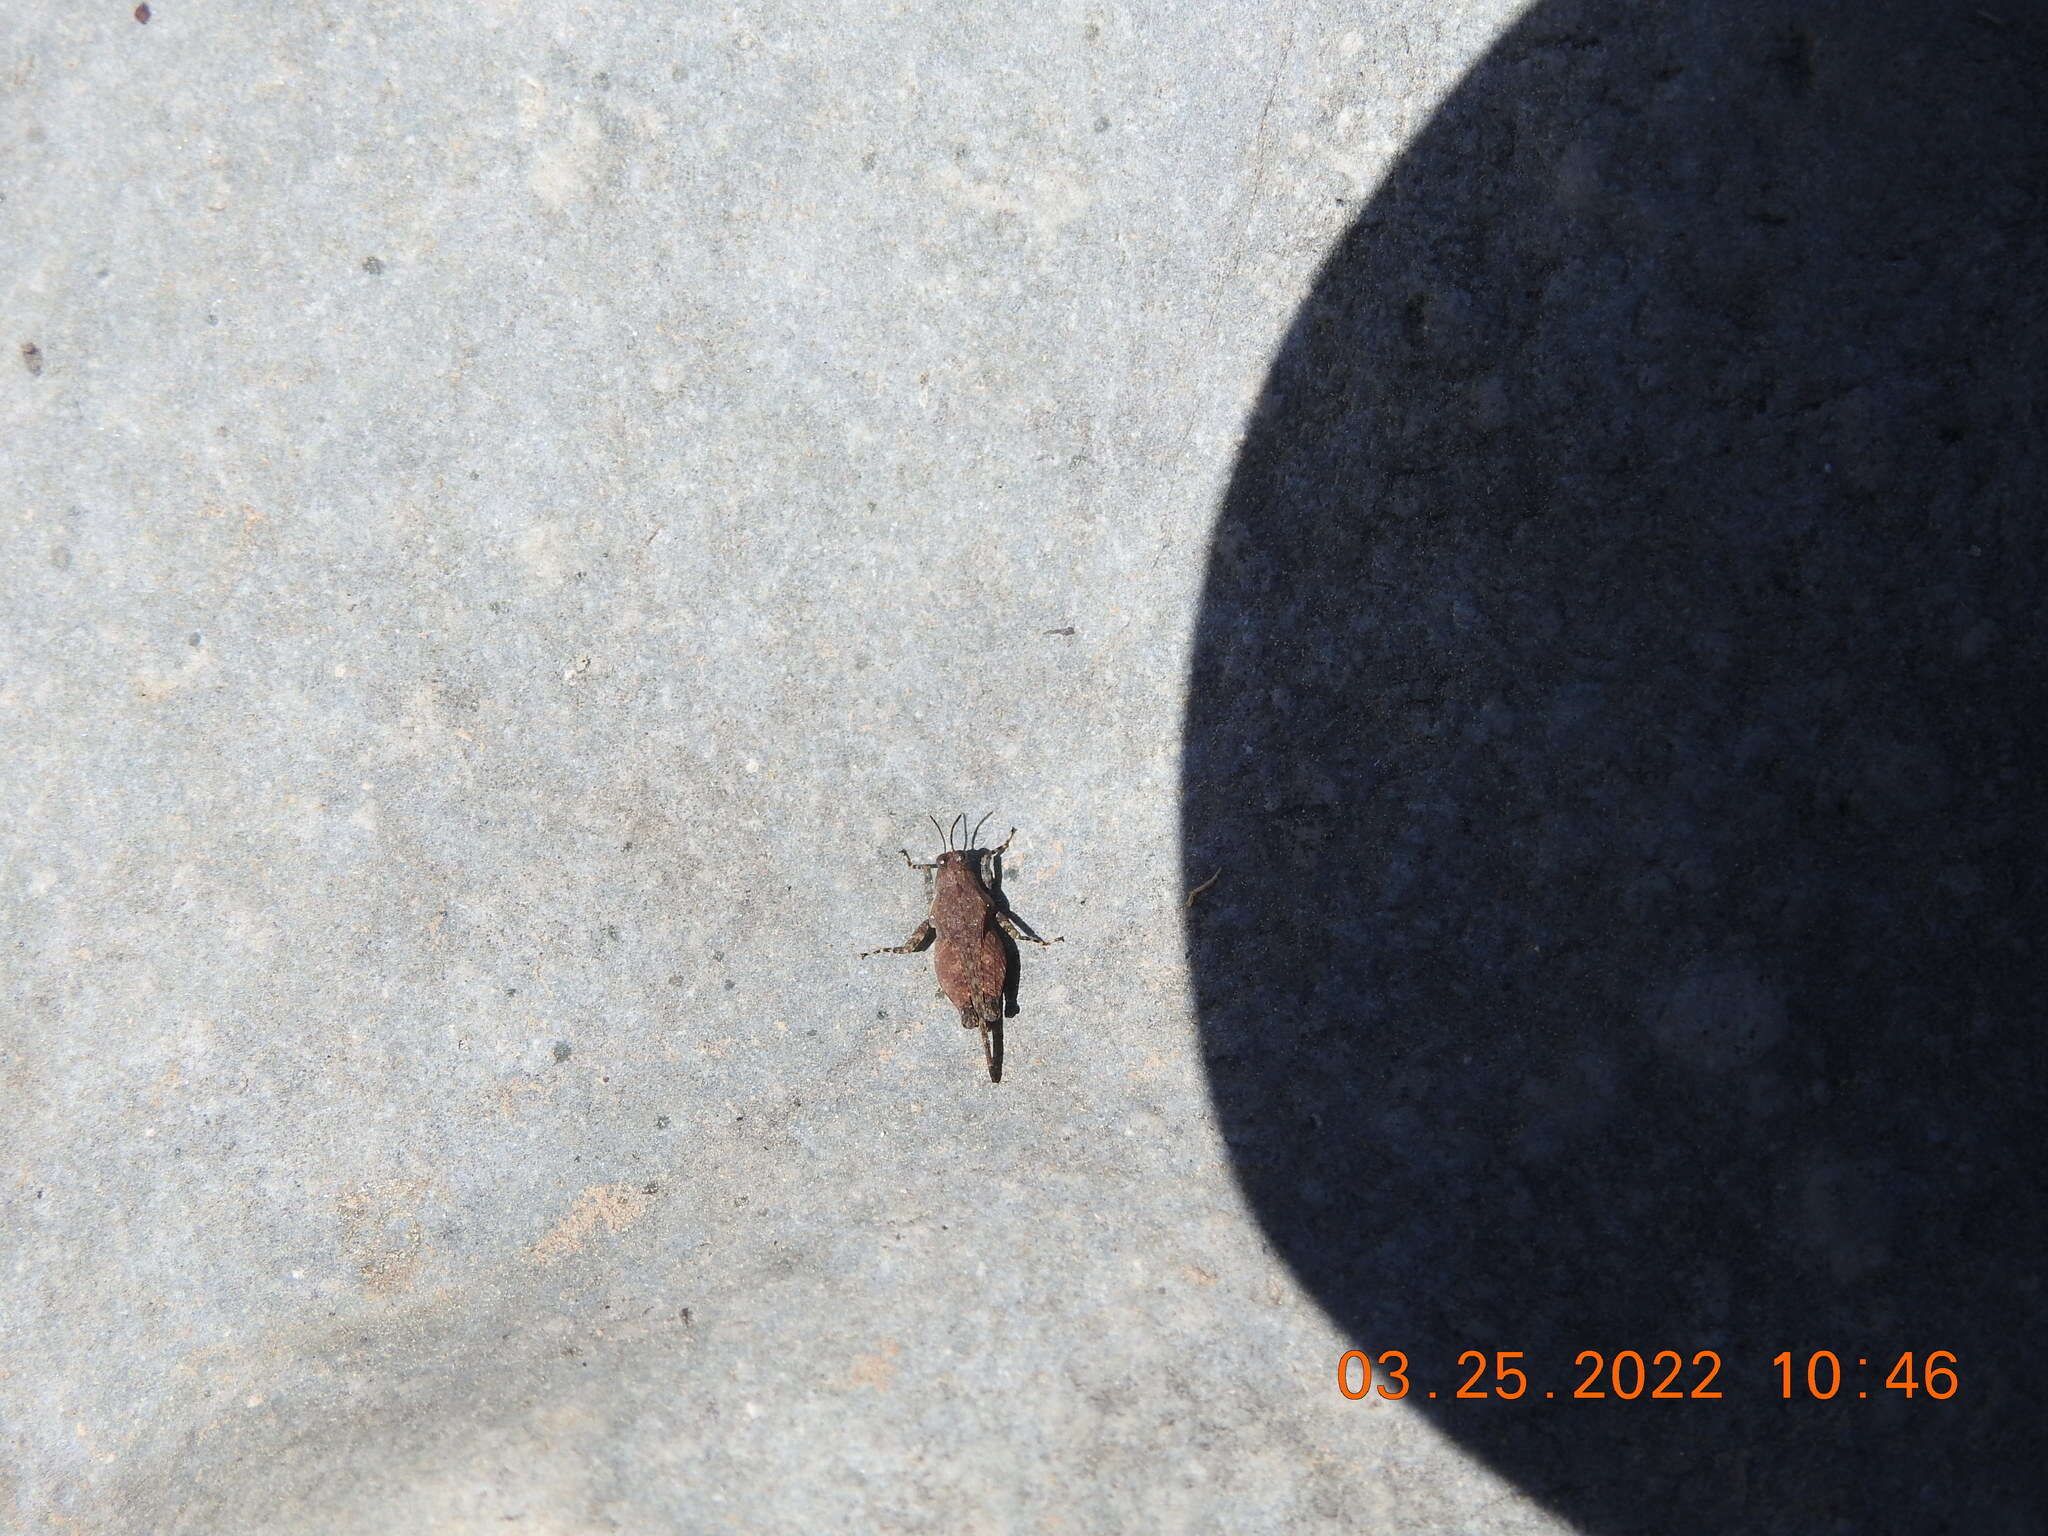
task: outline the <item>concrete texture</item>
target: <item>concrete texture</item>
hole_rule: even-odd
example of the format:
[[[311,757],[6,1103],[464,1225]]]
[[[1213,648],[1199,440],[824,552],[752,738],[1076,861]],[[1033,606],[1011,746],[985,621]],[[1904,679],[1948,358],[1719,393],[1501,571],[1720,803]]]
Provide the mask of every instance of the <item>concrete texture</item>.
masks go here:
[[[926,9],[198,6],[162,0],[145,26],[125,6],[11,5],[0,25],[4,120],[5,983],[0,1162],[0,1524],[33,1531],[1276,1529],[1385,1515],[1423,1528],[1537,1530],[1546,1520],[1407,1412],[1344,1402],[1332,1386],[1343,1337],[1263,1245],[1211,1120],[1182,961],[1176,805],[1183,682],[1209,527],[1247,405],[1317,263],[1409,130],[1505,19],[1239,7]],[[1066,945],[1029,956],[998,1089],[917,959],[853,957],[910,931],[921,896],[895,849],[931,846],[925,813],[966,809],[1019,828],[1008,877],[1017,910]]]
[[[1230,933],[1282,939],[1291,907],[1260,908],[1259,829],[1217,819],[1215,758],[1300,694],[1305,580],[1272,582],[1243,632],[1283,663],[1270,682],[1209,666],[1240,604],[1231,583],[1248,431],[1300,410],[1286,343],[1339,253],[1447,174],[1431,116],[1516,29],[1518,5],[1077,6],[575,10],[498,0],[461,7],[80,6],[33,0],[1,16],[0,520],[0,837],[0,1519],[23,1531],[1302,1530],[1521,1532],[1656,1526],[1609,1481],[1581,1496],[1466,1419],[1336,1393],[1337,1354],[1448,1342],[1411,1297],[1470,1231],[1412,1225],[1461,1186],[1455,1157],[1398,1169],[1396,1213],[1321,1185],[1320,1208],[1389,1222],[1383,1311],[1356,1258],[1303,1245],[1287,1190],[1364,1167],[1291,1120],[1253,1156],[1243,1114],[1276,1075],[1215,1044],[1271,1025],[1292,1051],[1305,972],[1218,985],[1217,958],[1310,953],[1203,937],[1204,903]],[[998,1087],[918,959],[854,959],[917,921],[928,811],[1018,826],[1006,882],[1017,911],[1064,946],[1028,954]],[[1652,1036],[1725,1082],[1798,1024],[1775,971],[1661,961]],[[1489,343],[1485,305],[1416,322],[1461,352],[1439,371],[1477,414],[1519,409],[1466,354]],[[1275,811],[1356,787],[1273,751],[1243,757],[1242,802]],[[1640,17],[1537,9],[1564,56],[1645,59]],[[1419,679],[1401,717],[1419,743],[1490,717],[1483,692],[1447,726]],[[1911,745],[1887,738],[1874,804],[1921,792]],[[1482,242],[1487,183],[1453,186],[1446,215]],[[1524,1348],[1512,1318],[1480,1308],[1470,1346]],[[1870,397],[1829,407],[1874,444],[1887,418]],[[1884,1199],[1857,1162],[1816,1198]],[[1601,152],[1561,145],[1556,176],[1597,180]],[[1418,1100],[1373,1136],[1423,1136],[1437,1110]],[[1561,731],[1589,730],[1600,700],[1565,692]],[[2022,12],[1999,47],[2018,60],[2038,35]]]

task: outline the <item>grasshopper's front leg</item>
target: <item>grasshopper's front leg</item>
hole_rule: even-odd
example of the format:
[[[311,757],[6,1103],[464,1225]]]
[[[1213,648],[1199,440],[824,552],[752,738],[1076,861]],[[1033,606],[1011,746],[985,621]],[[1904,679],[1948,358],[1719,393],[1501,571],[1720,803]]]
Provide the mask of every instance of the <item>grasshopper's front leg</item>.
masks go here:
[[[1000,845],[985,852],[980,859],[980,870],[984,883],[992,890],[1000,891],[1000,883],[996,873],[998,862],[1014,838],[1016,829],[1012,827]],[[1012,914],[998,907],[994,914],[996,920],[1013,940],[1027,941],[1046,946],[1063,941],[1063,937],[1050,941],[1040,938]]]
[[[899,954],[911,954],[919,951],[932,941],[935,931],[933,923],[928,919],[921,923],[904,944],[860,953],[860,959],[884,953]]]

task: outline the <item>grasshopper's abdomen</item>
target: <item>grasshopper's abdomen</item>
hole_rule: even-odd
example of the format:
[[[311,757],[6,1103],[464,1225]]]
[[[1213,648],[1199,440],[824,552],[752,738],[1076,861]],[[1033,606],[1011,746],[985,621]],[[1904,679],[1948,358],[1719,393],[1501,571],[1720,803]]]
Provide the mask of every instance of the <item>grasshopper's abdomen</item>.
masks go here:
[[[949,941],[943,932],[933,960],[941,988],[969,1028],[980,1022],[995,1023],[1001,1018],[1001,1002],[1007,978],[1007,955],[992,924],[983,924],[978,934],[960,936]]]

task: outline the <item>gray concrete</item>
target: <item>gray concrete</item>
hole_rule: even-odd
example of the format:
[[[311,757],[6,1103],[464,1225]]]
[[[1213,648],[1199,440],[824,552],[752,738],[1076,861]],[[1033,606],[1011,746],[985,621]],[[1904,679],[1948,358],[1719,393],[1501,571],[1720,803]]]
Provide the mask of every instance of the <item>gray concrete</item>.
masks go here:
[[[1344,1402],[1332,1386],[1342,1336],[1261,1243],[1215,1131],[1187,1002],[1176,825],[1183,676],[1208,535],[1249,404],[1316,266],[1400,148],[1517,8],[1010,5],[963,24],[958,8],[423,6],[94,5],[25,0],[0,15],[0,441],[5,962],[0,962],[0,1522],[20,1531],[1552,1529],[1544,1513],[1403,1408]],[[1030,954],[997,1088],[917,959],[853,957],[910,930],[920,891],[894,852],[955,808],[1019,827],[1008,873],[1017,910],[1066,945]]]

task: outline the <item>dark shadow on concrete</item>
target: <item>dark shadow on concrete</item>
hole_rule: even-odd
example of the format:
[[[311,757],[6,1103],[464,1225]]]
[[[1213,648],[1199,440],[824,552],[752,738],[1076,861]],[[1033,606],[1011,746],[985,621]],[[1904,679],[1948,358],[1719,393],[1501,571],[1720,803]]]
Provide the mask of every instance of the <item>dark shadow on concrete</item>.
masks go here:
[[[1245,1191],[1302,1282],[1365,1349],[1408,1353],[1416,1406],[1490,1464],[1591,1532],[2035,1531],[2044,1528],[2039,1435],[2048,714],[2042,474],[2048,213],[2039,7],[1860,4],[1539,4],[1460,86],[1335,252],[1276,360],[1215,534],[1190,689],[1184,763],[1186,884],[1225,874],[1189,913],[1188,937],[1215,1100]],[[1722,1355],[1719,1401],[1571,1401],[1580,1351],[1629,1349]],[[1461,1351],[1520,1351],[1534,1387],[1521,1402],[1455,1400]],[[1772,1356],[1827,1349],[1843,1357],[1847,1383],[1833,1402],[1781,1401]],[[1945,1403],[1883,1387],[1906,1350],[1955,1352],[1963,1388]]]

